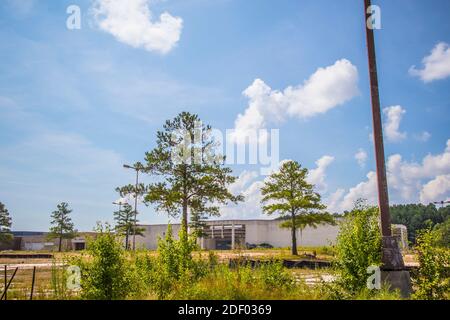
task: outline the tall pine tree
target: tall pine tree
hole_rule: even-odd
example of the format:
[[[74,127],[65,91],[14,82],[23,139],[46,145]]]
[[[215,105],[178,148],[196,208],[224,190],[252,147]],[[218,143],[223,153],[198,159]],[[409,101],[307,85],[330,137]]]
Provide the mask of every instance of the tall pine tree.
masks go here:
[[[6,207],[3,203],[0,202],[0,242],[6,242],[11,241],[13,237],[11,233],[12,220]]]
[[[59,240],[58,251],[61,252],[62,246],[62,239],[71,239],[76,236],[77,232],[74,228],[74,225],[69,215],[73,211],[69,209],[69,208],[67,203],[63,202],[57,205],[57,210],[52,212],[51,217],[52,218],[50,231],[48,237],[49,239],[53,239],[58,238]]]
[[[235,203],[242,200],[243,196],[235,196],[228,191],[228,187],[237,178],[231,175],[232,170],[224,166],[225,157],[216,153],[215,149],[218,145],[211,133],[211,127],[202,124],[198,116],[187,112],[183,112],[171,120],[167,120],[162,131],[157,131],[157,146],[151,151],[146,153],[147,172],[158,178],[158,182],[150,184],[145,199],[148,203],[157,204],[156,210],[165,212],[174,217],[181,216],[183,229],[188,230],[188,214],[194,217],[194,224],[198,225],[199,216],[220,216],[219,204],[225,204],[229,202]]]
[[[125,238],[125,249],[128,250],[129,248],[129,238],[132,234],[143,236],[144,229],[140,228],[136,226],[135,230],[135,220],[134,222],[135,213],[131,205],[124,203],[118,211],[114,212],[114,219],[116,223],[115,228],[117,233]],[[137,225],[138,220],[136,220]]]

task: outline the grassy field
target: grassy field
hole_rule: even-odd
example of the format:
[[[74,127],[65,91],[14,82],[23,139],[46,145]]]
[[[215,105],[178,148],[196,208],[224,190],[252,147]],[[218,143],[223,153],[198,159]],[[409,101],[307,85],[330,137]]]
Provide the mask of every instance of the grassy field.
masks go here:
[[[65,299],[76,298],[76,292],[72,293],[62,290],[58,290],[59,285],[58,280],[63,278],[63,267],[71,258],[87,254],[83,251],[75,252],[37,252],[39,253],[49,253],[53,254],[53,259],[48,259],[0,258],[0,292],[3,292],[4,286],[4,266],[7,265],[7,278],[10,279],[16,267],[19,268],[8,291],[8,299],[30,299],[33,267],[36,266],[35,283],[33,299]],[[318,259],[327,261],[331,261],[333,257],[332,249],[328,247],[322,247],[318,248],[299,248],[299,256],[292,256],[288,248],[274,249],[264,249],[221,251],[213,251],[217,257],[225,266],[230,259],[243,258],[255,260],[285,259],[289,260],[294,259],[306,259],[313,255]],[[308,269],[287,269],[296,279],[309,286],[313,286],[322,281],[333,281],[333,270],[328,268],[314,270]],[[200,283],[198,290],[206,290],[214,283],[222,281],[216,278],[212,279],[210,278]],[[205,251],[197,251],[192,255],[197,259],[207,259],[209,252]],[[414,255],[410,254],[404,257],[406,261],[415,261]],[[146,253],[151,256],[156,255],[156,251],[146,250]],[[7,252],[10,253],[38,253],[21,251],[19,252]],[[150,300],[155,297],[149,296]]]

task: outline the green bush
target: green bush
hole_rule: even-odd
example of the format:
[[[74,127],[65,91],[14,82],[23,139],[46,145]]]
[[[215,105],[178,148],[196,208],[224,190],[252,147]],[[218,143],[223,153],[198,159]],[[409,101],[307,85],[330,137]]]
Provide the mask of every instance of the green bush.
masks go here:
[[[89,255],[88,259],[77,258],[72,262],[81,268],[81,298],[92,300],[108,300],[125,299],[134,293],[132,268],[126,258],[122,243],[117,238],[108,225],[104,227],[98,226],[98,235],[96,239],[89,242],[87,251]]]
[[[358,292],[366,287],[367,279],[367,268],[370,266],[377,266],[381,265],[381,237],[378,219],[378,209],[374,207],[366,207],[358,203],[353,210],[347,214],[341,224],[335,248],[335,263],[336,269],[339,274],[339,283],[344,289],[350,293],[354,293]]]
[[[429,228],[418,232],[418,236],[416,240],[417,245],[416,249],[420,266],[413,278],[413,282],[415,286],[416,290],[413,296],[416,299],[425,299],[429,300],[434,299],[443,299],[448,298],[448,294],[450,290],[450,280],[448,274],[448,269],[450,265],[450,252],[447,248],[442,248],[434,246],[439,236]]]
[[[183,285],[183,283],[190,283],[194,281],[205,274],[208,270],[205,263],[193,260],[192,252],[197,249],[196,238],[188,235],[186,231],[183,227],[179,233],[179,240],[174,240],[171,226],[169,224],[165,239],[159,239],[157,252],[158,254],[154,262],[150,279],[153,290],[157,295],[159,299],[164,299],[173,291],[176,286]]]
[[[434,226],[434,228],[436,235],[436,245],[450,249],[450,217],[446,217],[448,218],[443,222]]]
[[[270,289],[277,288],[290,288],[294,284],[295,280],[292,275],[292,273],[288,272],[283,265],[281,261],[270,261],[272,262],[262,264],[260,267],[260,275],[261,279],[266,286]]]

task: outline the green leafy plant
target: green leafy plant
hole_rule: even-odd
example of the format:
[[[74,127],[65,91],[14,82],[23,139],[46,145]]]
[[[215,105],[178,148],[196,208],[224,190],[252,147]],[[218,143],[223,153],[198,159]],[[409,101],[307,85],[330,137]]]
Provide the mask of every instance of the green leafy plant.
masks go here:
[[[178,285],[182,286],[185,283],[191,283],[206,273],[208,269],[207,266],[200,262],[194,260],[192,254],[197,248],[196,240],[194,236],[189,236],[185,228],[182,226],[179,233],[179,240],[174,239],[171,225],[169,225],[164,239],[160,239],[158,243],[157,257],[154,262],[153,272],[151,277],[152,287],[160,300],[167,297],[174,289]]]
[[[87,259],[75,258],[72,263],[80,267],[81,271],[81,297],[85,299],[94,300],[109,300],[124,299],[132,295],[133,290],[132,273],[123,248],[121,243],[108,224],[104,226],[98,225],[96,230],[98,234],[96,238],[88,243],[87,249],[89,256]]]
[[[335,249],[335,265],[339,275],[339,284],[349,292],[358,292],[366,286],[367,280],[367,268],[370,266],[377,266],[381,265],[381,236],[379,226],[378,209],[375,207],[368,207],[359,201],[353,210],[346,215],[340,225],[340,230],[337,239]]]
[[[425,299],[429,300],[436,299],[443,299],[448,298],[448,294],[450,290],[450,279],[448,273],[448,269],[450,265],[450,251],[445,248],[436,247],[435,245],[438,235],[430,229],[426,229],[418,232],[416,249],[419,262],[419,267],[416,273],[413,277],[413,283],[416,289],[413,295],[413,298],[418,299]]]

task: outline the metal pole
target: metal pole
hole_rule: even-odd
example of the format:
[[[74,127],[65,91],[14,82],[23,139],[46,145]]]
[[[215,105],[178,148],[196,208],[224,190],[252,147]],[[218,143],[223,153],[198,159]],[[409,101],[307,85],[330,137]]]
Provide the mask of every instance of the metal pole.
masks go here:
[[[7,282],[7,265],[5,265],[4,268],[4,287],[6,290]],[[7,296],[6,291],[5,289],[5,300],[7,300]]]
[[[378,201],[381,218],[381,230],[383,236],[391,236],[389,205],[387,181],[386,177],[385,160],[383,140],[379,93],[375,50],[374,33],[372,28],[369,28],[366,24],[366,33],[368,56],[371,96],[373,124],[373,133],[375,149],[377,179],[378,197]],[[371,17],[367,10],[371,5],[371,0],[365,0],[365,22]]]
[[[6,299],[7,290],[8,290],[10,285],[12,281],[15,276],[18,269],[18,268],[17,266],[12,276],[4,290],[4,291],[1,297],[0,296],[0,300],[2,300],[4,296]]]
[[[33,267],[32,282],[30,297],[30,300],[33,300],[33,294],[35,282],[35,280],[36,266]]]
[[[135,249],[135,241],[136,231],[137,213],[137,197],[138,189],[137,191],[138,185],[138,178],[139,168],[137,167],[135,168],[136,172],[136,177],[135,192],[135,196],[134,215],[134,219],[133,238],[133,252]]]

